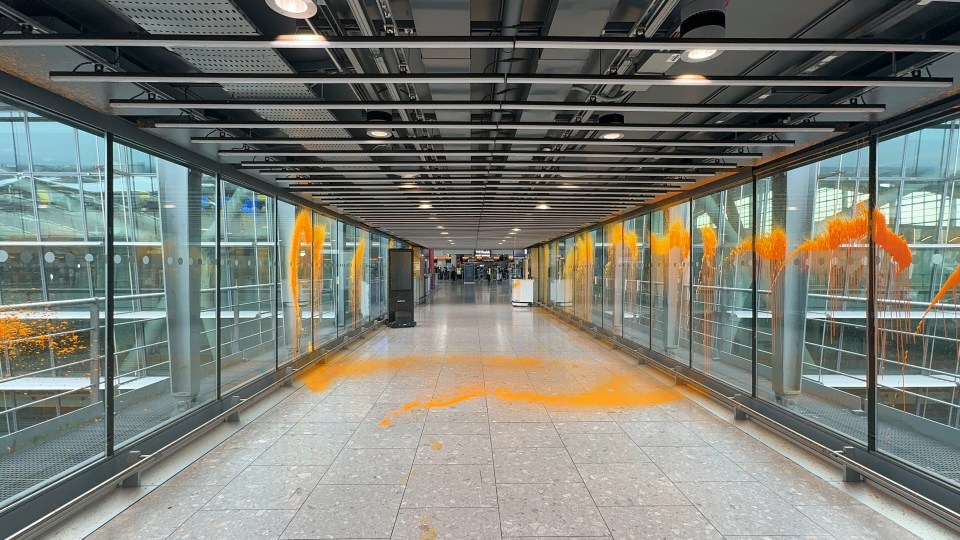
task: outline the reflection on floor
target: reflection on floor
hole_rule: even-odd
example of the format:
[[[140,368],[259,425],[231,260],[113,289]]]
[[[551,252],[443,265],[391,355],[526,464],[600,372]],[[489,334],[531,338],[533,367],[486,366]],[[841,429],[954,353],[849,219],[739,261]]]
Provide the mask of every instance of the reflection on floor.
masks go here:
[[[428,305],[419,310],[417,328],[382,330],[333,365],[320,367],[299,380],[294,391],[260,417],[145,496],[95,532],[90,538],[494,538],[509,537],[722,538],[773,536],[812,538],[911,538],[915,535],[860,501],[883,498],[865,486],[840,486],[838,471],[822,466],[811,471],[797,463],[801,451],[761,432],[762,443],[751,423],[732,424],[727,411],[700,406],[701,396],[668,386],[653,369],[643,369],[543,311],[509,306],[509,286],[442,284]],[[939,529],[901,507],[896,519],[927,538]]]

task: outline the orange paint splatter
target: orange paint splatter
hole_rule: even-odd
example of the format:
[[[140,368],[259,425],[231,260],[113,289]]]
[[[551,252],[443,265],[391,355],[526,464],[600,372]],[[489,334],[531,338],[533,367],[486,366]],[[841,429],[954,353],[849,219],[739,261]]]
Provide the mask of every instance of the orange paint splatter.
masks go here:
[[[670,222],[666,235],[661,236],[655,233],[651,233],[651,249],[654,254],[662,256],[667,256],[672,249],[680,249],[683,260],[689,257],[690,247],[690,233],[684,226],[680,220],[674,220]]]
[[[88,332],[76,332],[71,321],[53,319],[43,312],[21,311],[0,314],[0,353],[10,360],[11,370],[15,372],[28,372],[40,367],[32,367],[20,364],[49,351],[57,355],[69,355],[88,348]],[[14,374],[4,372],[4,378]]]
[[[703,261],[713,261],[715,258],[718,241],[715,228],[710,224],[699,229],[702,237],[703,251]]]
[[[443,447],[443,443],[435,437],[432,436],[428,438],[429,444],[434,451],[440,451]]]
[[[380,422],[381,427],[391,425],[390,419],[409,411],[442,408],[480,397],[491,397],[500,401],[529,404],[542,404],[546,406],[573,409],[631,408],[667,403],[677,399],[681,396],[672,389],[667,388],[639,391],[631,386],[630,382],[637,382],[637,378],[626,375],[615,375],[582,392],[566,394],[546,394],[534,391],[518,391],[508,387],[486,388],[474,385],[462,386],[448,395],[435,398],[426,402],[412,401],[393,411]]]
[[[437,360],[414,356],[405,356],[391,359],[357,361],[349,360],[332,364],[317,364],[296,377],[307,388],[315,392],[321,392],[330,388],[333,383],[346,378],[359,378],[384,373],[395,372],[401,369],[415,370],[429,364],[435,365]],[[533,357],[492,356],[483,358],[480,363],[485,367],[494,368],[512,368],[519,369],[540,367],[544,365],[543,360]],[[477,357],[462,355],[464,356],[446,356],[443,361],[443,366],[477,366]]]

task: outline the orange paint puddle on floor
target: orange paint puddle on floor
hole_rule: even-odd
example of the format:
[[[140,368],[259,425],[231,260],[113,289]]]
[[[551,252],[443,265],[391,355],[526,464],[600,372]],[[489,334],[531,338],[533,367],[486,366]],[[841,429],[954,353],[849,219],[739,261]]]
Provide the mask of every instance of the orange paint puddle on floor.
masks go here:
[[[432,436],[428,438],[429,444],[434,451],[440,451],[443,447],[443,443],[435,437]]]

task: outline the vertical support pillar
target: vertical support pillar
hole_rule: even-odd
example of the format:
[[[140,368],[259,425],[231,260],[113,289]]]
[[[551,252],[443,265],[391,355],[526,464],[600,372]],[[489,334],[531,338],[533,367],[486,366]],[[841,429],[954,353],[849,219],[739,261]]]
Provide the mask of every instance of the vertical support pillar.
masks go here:
[[[788,402],[800,392],[802,365],[805,352],[805,336],[808,284],[808,270],[800,258],[793,258],[787,265],[770,292],[777,297],[776,308],[782,312],[778,320],[776,312],[770,322],[774,338],[772,354],[773,372],[773,389],[779,402]],[[788,242],[787,253],[792,252],[802,240],[812,234],[814,204],[816,192],[816,164],[811,164],[773,177],[771,208],[773,226],[785,229]]]
[[[201,318],[201,267],[196,261],[200,257],[201,235],[201,173],[178,164],[157,159],[159,193],[161,204],[161,225],[163,232],[163,272],[164,278],[172,395],[177,399],[176,412],[188,410],[196,403],[203,377],[200,356],[203,325]]]
[[[624,245],[625,232],[620,235],[620,242],[614,248],[615,255],[612,267],[612,297],[613,317],[611,330],[615,336],[622,336],[624,292],[624,269],[627,262],[624,257],[626,251]]]
[[[867,349],[866,353],[867,363],[867,434],[868,452],[875,452],[877,448],[877,377],[878,373],[877,352],[876,317],[876,301],[877,295],[876,272],[877,265],[874,232],[874,212],[877,206],[877,178],[878,174],[877,163],[878,136],[873,132],[869,137],[868,152],[869,165],[868,170],[868,246],[866,316],[865,327]]]
[[[105,212],[105,305],[106,309],[104,322],[105,330],[105,341],[103,346],[105,366],[105,383],[104,392],[106,409],[105,414],[105,451],[107,456],[114,456],[114,405],[114,384],[116,372],[115,357],[114,306],[116,269],[115,258],[115,240],[114,219],[115,199],[114,142],[113,135],[107,131],[105,135],[106,180],[104,206]]]

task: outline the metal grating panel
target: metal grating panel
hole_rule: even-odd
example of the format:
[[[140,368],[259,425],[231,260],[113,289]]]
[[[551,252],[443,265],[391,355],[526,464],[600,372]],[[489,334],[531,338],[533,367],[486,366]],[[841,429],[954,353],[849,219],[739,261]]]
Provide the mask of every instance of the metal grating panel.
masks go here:
[[[150,33],[157,34],[224,35],[259,35],[258,31],[231,0],[187,1],[159,0],[146,1],[134,0],[107,0],[118,10]],[[201,71],[232,73],[295,73],[285,60],[273,50],[176,48],[172,50]],[[223,89],[237,98],[252,99],[316,99],[316,95],[306,86],[279,84],[224,84]],[[270,111],[256,110],[257,114],[267,120],[335,121],[336,117],[330,111]],[[347,130],[331,128],[327,129],[292,129],[283,131],[292,137],[324,137],[349,138]],[[343,150],[362,150],[359,146],[339,146]],[[315,147],[303,147],[307,149],[322,149]]]

